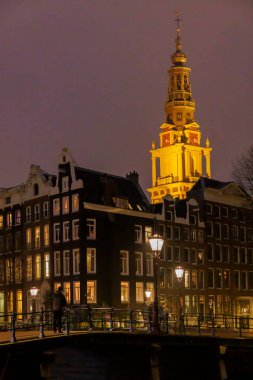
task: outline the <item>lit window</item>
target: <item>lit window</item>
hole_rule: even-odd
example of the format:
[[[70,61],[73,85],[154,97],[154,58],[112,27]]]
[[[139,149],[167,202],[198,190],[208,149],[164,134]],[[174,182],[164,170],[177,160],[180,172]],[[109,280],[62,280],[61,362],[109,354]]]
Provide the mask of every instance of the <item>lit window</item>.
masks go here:
[[[130,301],[129,292],[129,282],[123,281],[121,283],[121,302],[124,303],[128,303]]]
[[[72,194],[72,212],[75,212],[79,210],[79,196],[78,194],[74,194],[73,196]]]
[[[151,292],[150,301],[153,302],[154,300],[154,283],[150,282],[147,282],[146,285],[146,290],[152,291]]]
[[[62,213],[64,214],[69,213],[69,197],[63,197],[62,200]]]
[[[144,302],[144,286],[143,282],[136,282],[136,302],[142,302],[140,303]]]
[[[46,223],[43,227],[43,232],[44,246],[49,246],[49,225],[47,224]]]
[[[8,284],[12,283],[13,279],[13,264],[12,259],[6,259],[6,283]]]
[[[123,198],[118,198],[117,197],[113,198],[113,199],[115,206],[115,207],[127,209],[129,208],[128,205],[128,200]]]
[[[96,273],[96,249],[94,248],[87,248],[87,273]]]
[[[149,239],[152,235],[152,227],[149,226],[145,226],[145,242],[149,242]]]
[[[36,279],[40,279],[41,277],[41,256],[39,255],[35,255],[35,277]]]
[[[3,215],[0,215],[0,229],[3,229]]]
[[[55,216],[60,214],[60,203],[58,198],[57,198],[53,200],[53,215]]]
[[[17,317],[18,319],[22,319],[22,290],[17,290],[16,293],[16,309]]]
[[[14,265],[15,271],[15,281],[16,283],[20,283],[22,280],[22,266],[21,257],[17,257],[16,256]]]
[[[182,113],[177,113],[177,121],[181,121],[182,119]]]
[[[87,239],[96,239],[96,220],[94,219],[89,219],[88,217],[87,222]]]
[[[71,295],[70,282],[64,282],[63,285],[63,291],[66,298],[67,303],[70,304],[71,302]]]
[[[73,284],[73,303],[76,304],[80,304],[80,281],[74,281]]]
[[[10,212],[9,211],[6,215],[6,222],[7,228],[12,227],[12,213]]]
[[[45,253],[44,258],[44,276],[45,278],[49,278],[50,276],[50,257],[49,253]]]
[[[129,273],[129,252],[127,251],[120,251],[121,267],[121,275],[128,275]]]
[[[29,229],[26,229],[26,247],[27,249],[31,249],[32,245],[32,241],[31,228],[27,228]]]
[[[87,303],[97,303],[96,285],[96,281],[87,281]]]
[[[27,256],[26,265],[26,276],[28,281],[31,280],[32,280],[32,256]]]
[[[185,288],[190,288],[190,272],[187,268],[184,273],[184,276]]]
[[[35,248],[39,248],[40,246],[40,227],[38,226],[36,227],[35,228]]]

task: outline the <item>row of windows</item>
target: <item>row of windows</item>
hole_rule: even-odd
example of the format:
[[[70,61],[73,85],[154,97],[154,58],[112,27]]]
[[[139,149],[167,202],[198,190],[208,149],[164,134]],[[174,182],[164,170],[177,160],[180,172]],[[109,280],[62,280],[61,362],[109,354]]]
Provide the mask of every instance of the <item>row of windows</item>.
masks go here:
[[[206,221],[206,232],[208,237],[213,237],[219,239],[232,239],[239,240],[243,242],[249,241],[253,241],[253,228],[239,227],[236,225],[229,226],[228,224],[223,224],[216,222],[213,223],[212,221]]]
[[[70,211],[70,197],[68,196],[66,196],[62,198],[57,198],[53,199],[53,215],[56,216],[60,215],[60,213],[64,214],[68,214]],[[78,194],[74,194],[73,196],[72,194],[72,206],[71,211],[73,212],[77,212],[79,209],[79,196]]]
[[[203,243],[203,230],[199,230],[186,228],[167,226],[166,229],[166,234],[165,231],[165,226],[163,225],[159,225],[159,234],[164,237],[165,235],[168,240],[179,240],[190,241],[188,240],[195,241],[193,242],[198,241],[199,243]],[[142,227],[141,225],[135,225],[135,243],[141,244],[143,242],[143,238]],[[145,241],[148,241],[148,239],[152,234],[152,227],[146,226],[145,227]]]
[[[41,206],[39,203],[34,205],[33,207],[30,205],[25,208],[25,223],[29,223],[33,221],[36,222],[43,218],[49,218],[49,202],[47,201],[42,204],[42,216],[41,213]],[[14,225],[21,225],[21,210],[17,210],[14,212],[7,212],[4,220],[4,215],[0,215],[0,229],[3,229],[4,227],[9,228],[13,226],[13,217],[14,219]],[[72,212],[75,212],[79,210],[79,195],[75,193],[72,197]],[[62,197],[62,213],[65,214],[69,213],[69,197]],[[53,215],[60,215],[60,200],[61,199],[57,198],[53,200]],[[32,216],[32,210],[33,212],[33,219]]]
[[[236,246],[230,247],[225,245],[215,244],[217,245],[209,244],[207,246],[207,257],[208,261],[225,262],[229,262],[233,261],[233,263],[238,264],[247,264],[252,265],[253,263],[253,250],[252,248],[240,247]],[[231,261],[231,249],[233,254]]]
[[[70,250],[65,250],[61,253],[60,251],[54,251],[54,276],[60,276],[61,274],[66,275],[71,275],[71,274],[75,275],[80,274],[80,253],[79,249],[73,249],[71,254]],[[86,273],[96,273],[96,248],[87,248],[86,253]],[[71,270],[71,263],[72,262],[72,273]],[[71,255],[73,256],[71,261]]]
[[[228,218],[226,217],[230,217],[233,219],[237,219],[241,222],[243,222],[251,220],[250,214],[251,213],[244,210],[238,210],[235,208],[229,208],[226,206],[215,205],[207,203],[205,206],[206,213],[209,215],[212,215],[217,218],[223,217]]]
[[[24,274],[23,270],[21,257],[17,257],[14,259],[8,258],[4,264],[4,260],[0,260],[0,284],[5,284],[20,283],[25,277],[28,282],[34,279],[41,279],[43,274],[43,278],[50,278],[50,257],[49,253],[44,253],[43,255],[39,254],[34,255],[34,257],[29,254],[26,258],[26,271]],[[43,273],[42,270],[42,264],[43,266]]]

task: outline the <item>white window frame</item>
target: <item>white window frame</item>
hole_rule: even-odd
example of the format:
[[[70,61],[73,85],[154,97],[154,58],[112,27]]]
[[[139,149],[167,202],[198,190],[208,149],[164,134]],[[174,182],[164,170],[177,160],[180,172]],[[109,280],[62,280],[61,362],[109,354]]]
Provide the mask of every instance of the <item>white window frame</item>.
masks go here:
[[[26,209],[26,223],[30,223],[31,221],[31,206],[27,206]]]
[[[126,303],[130,303],[130,289],[129,282],[127,281],[121,281],[120,288],[121,299],[121,303],[126,304]]]
[[[43,218],[48,218],[49,216],[49,202],[47,201],[43,203]]]
[[[135,252],[136,271],[136,276],[143,276],[143,252]]]
[[[73,249],[73,275],[78,274],[80,274],[80,252],[79,248],[77,249]]]
[[[120,253],[121,268],[121,272],[120,274],[124,276],[127,275],[129,275],[129,252],[124,250],[121,250]]]
[[[141,244],[142,242],[142,225],[135,225],[135,243],[137,244]]]
[[[97,302],[97,281],[95,280],[88,280],[87,283],[87,303],[91,303],[96,304]],[[89,287],[92,289],[93,287],[93,290],[94,298],[91,300],[88,299],[88,291],[89,285],[93,284],[93,286]]]
[[[35,275],[35,279],[40,279],[41,277],[41,256],[40,254],[36,254],[35,257],[34,269]]]
[[[154,275],[153,254],[152,252],[147,252],[146,255],[146,276],[152,276]]]
[[[54,243],[59,243],[60,241],[60,223],[54,223],[53,228]]]
[[[64,250],[63,253],[63,274],[66,275],[70,275],[70,250]]]
[[[72,221],[72,240],[79,240],[79,219],[75,219],[73,220]]]
[[[34,209],[34,221],[39,221],[40,219],[40,204],[35,204]]]
[[[64,223],[63,221],[63,241],[66,242],[70,240],[70,223],[69,221],[65,221]]]
[[[61,262],[60,251],[55,251],[54,254],[54,276],[60,276],[61,274]]]
[[[144,301],[144,283],[142,282],[136,282],[136,303],[143,303]]]
[[[87,273],[96,273],[96,248],[87,248],[86,255]]]
[[[95,240],[96,238],[96,219],[92,218],[87,218],[87,239],[90,240]]]
[[[48,252],[44,254],[44,278],[50,278],[50,255]]]
[[[80,281],[73,281],[73,303],[76,304],[80,304]]]

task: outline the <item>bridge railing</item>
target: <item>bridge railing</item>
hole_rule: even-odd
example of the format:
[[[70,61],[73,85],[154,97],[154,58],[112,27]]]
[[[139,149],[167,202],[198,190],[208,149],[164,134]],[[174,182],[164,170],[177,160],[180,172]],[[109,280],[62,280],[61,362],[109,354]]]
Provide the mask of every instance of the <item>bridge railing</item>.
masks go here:
[[[141,332],[152,333],[152,314],[149,310],[133,309],[134,310],[109,307],[81,307],[76,307],[66,308],[63,317],[64,334],[68,334],[75,331],[116,331]],[[236,316],[221,314],[185,314],[178,315],[159,312],[159,325],[161,333],[168,334],[189,334],[205,335],[232,334],[241,337],[247,333],[253,333],[253,319],[248,316]],[[45,311],[42,307],[41,310],[33,313],[11,313],[0,316],[0,343],[1,341],[1,331],[10,332],[10,342],[16,342],[16,333],[19,331],[38,331],[38,338],[44,338],[45,332],[53,330],[53,311]]]

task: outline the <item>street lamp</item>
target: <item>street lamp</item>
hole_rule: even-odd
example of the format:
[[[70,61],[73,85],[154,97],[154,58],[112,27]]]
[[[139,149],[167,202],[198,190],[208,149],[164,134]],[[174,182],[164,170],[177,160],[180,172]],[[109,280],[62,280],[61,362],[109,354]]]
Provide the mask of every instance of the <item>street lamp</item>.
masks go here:
[[[36,297],[38,292],[38,288],[34,286],[30,289],[30,293],[32,298],[32,316],[31,321],[32,319],[32,325],[35,320],[34,315],[34,314],[36,311]]]
[[[159,234],[155,234],[149,238],[149,240],[151,248],[153,254],[154,264],[154,299],[153,311],[152,328],[152,333],[156,333],[160,332],[159,319],[158,298],[158,281],[157,277],[158,269],[158,265],[160,257],[160,253],[162,249],[164,240]]]
[[[179,298],[179,332],[182,333],[183,333],[184,320],[183,311],[183,301],[181,292],[182,288],[182,284],[184,275],[184,268],[180,266],[178,266],[175,268],[175,272],[179,285],[180,289]]]

